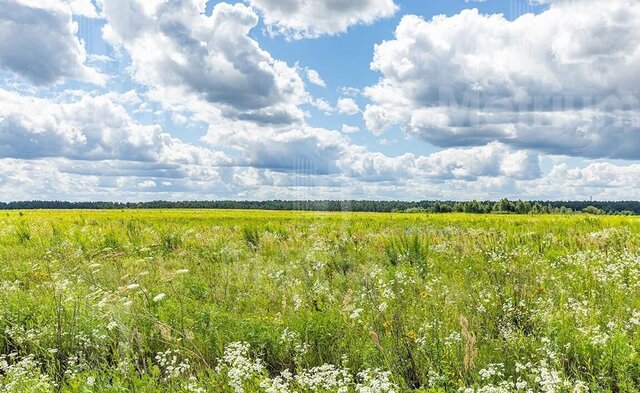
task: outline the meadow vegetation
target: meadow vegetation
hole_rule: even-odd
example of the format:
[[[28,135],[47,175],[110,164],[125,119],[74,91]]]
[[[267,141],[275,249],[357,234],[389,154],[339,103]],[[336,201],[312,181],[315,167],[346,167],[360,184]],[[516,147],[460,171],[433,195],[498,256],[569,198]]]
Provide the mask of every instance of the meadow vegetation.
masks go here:
[[[0,392],[299,392],[381,393],[413,391],[428,392],[623,392],[640,390],[640,218],[619,216],[328,213],[221,210],[4,211],[0,217]]]

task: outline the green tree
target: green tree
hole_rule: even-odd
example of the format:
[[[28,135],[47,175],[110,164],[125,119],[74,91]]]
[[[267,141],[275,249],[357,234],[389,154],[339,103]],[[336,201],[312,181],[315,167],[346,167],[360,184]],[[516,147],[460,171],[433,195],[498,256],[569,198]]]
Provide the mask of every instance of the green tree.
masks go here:
[[[581,210],[583,213],[597,215],[601,215],[605,214],[604,210],[601,209],[591,205],[590,205]]]

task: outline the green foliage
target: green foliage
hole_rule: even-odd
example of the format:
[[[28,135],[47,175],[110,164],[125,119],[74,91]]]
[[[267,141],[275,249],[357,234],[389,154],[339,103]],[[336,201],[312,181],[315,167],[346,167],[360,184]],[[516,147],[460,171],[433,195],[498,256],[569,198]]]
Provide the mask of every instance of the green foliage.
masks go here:
[[[256,251],[260,244],[261,233],[259,229],[251,226],[245,226],[242,228],[242,232],[244,239],[248,246],[252,251]]]
[[[170,252],[174,251],[179,248],[182,244],[182,237],[180,233],[169,230],[166,230],[160,233],[160,245],[162,249],[166,252]]]
[[[417,233],[410,234],[402,233],[402,234],[388,238],[385,250],[390,263],[395,266],[401,263],[405,262],[412,266],[422,268],[426,265],[428,256],[428,241]]]
[[[598,208],[594,206],[590,205],[591,206],[588,206],[583,209],[582,210],[583,213],[595,215],[603,215],[605,214],[604,210]]]
[[[548,211],[548,204],[500,201],[499,214],[478,214],[493,211],[493,205],[475,202],[432,205],[439,211],[462,209],[472,214],[341,213],[203,210],[28,211],[22,217],[14,212],[0,217],[0,392],[237,392],[240,385],[246,393],[296,391],[302,393],[336,392],[339,386],[349,393],[374,392],[519,391],[574,391],[639,391],[640,383],[640,218],[627,216],[565,215],[516,215],[529,210]],[[314,385],[314,381],[335,381],[333,389]],[[289,385],[277,391],[277,383]]]
[[[15,235],[19,243],[24,243],[30,240],[32,236],[32,234],[30,230],[28,225],[23,222],[20,222],[16,227],[15,231]]]

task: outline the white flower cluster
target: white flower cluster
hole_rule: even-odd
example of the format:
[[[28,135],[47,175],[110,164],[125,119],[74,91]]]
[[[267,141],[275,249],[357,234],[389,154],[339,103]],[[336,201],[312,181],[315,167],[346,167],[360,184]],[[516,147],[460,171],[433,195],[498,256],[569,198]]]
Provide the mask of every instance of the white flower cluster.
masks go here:
[[[293,379],[293,375],[287,369],[281,373],[281,375],[274,378],[266,378],[260,383],[260,387],[263,388],[265,393],[291,393],[290,385]]]
[[[226,347],[222,358],[216,369],[216,373],[225,373],[235,393],[244,393],[244,389],[243,385],[245,381],[254,379],[262,373],[264,368],[260,359],[254,360],[249,357],[249,344],[242,342],[233,342]]]
[[[300,385],[314,392],[325,391],[335,391],[338,393],[346,393],[348,390],[348,386],[351,379],[347,371],[330,364],[324,364],[324,365],[312,368],[308,370],[303,370],[300,374],[296,376],[296,382]]]
[[[164,374],[164,378],[168,380],[172,379],[176,379],[190,371],[190,365],[188,359],[180,359],[178,350],[169,349],[164,352],[158,353],[155,357],[156,362]]]
[[[358,378],[361,382],[356,385],[356,393],[394,393],[397,389],[395,384],[390,379],[392,373],[375,369],[371,370],[369,369],[358,373]]]
[[[18,346],[39,346],[54,334],[51,329],[45,326],[41,327],[28,328],[28,329],[21,325],[10,325],[5,328],[5,334],[13,340]]]
[[[241,342],[235,342],[228,345],[221,360],[216,368],[217,373],[225,375],[228,379],[229,384],[235,393],[244,393],[246,384],[257,385],[266,393],[286,393],[302,391],[312,393],[345,393],[349,392],[362,393],[396,393],[398,389],[391,379],[391,373],[375,369],[367,369],[360,372],[354,377],[348,369],[329,364],[302,370],[295,375],[286,369],[279,375],[273,378],[266,376],[265,370],[260,359],[254,360],[249,357],[249,344]],[[291,339],[290,331],[285,330],[284,336]]]
[[[305,342],[303,343],[298,333],[285,328],[282,333],[279,342],[286,347],[292,351],[296,356],[300,356],[305,354],[308,350],[308,344]]]
[[[497,364],[490,364],[485,367],[478,372],[483,380],[489,380],[495,377],[499,378],[503,377],[504,373],[504,364],[499,363]]]
[[[547,361],[543,359],[536,363],[528,362],[526,364],[516,363],[516,372],[518,376],[515,382],[511,380],[508,381],[503,379],[504,364],[490,364],[478,372],[485,383],[492,381],[494,382],[475,388],[469,387],[459,389],[459,393],[514,393],[519,392],[532,393],[536,392],[547,393],[552,393],[569,391],[577,393],[589,392],[588,388],[582,381],[573,381],[563,377],[560,371],[552,367]]]
[[[0,354],[0,391],[9,393],[14,392],[38,392],[53,391],[54,385],[49,376],[41,373],[41,366],[39,362],[35,360],[33,355],[29,355],[18,360],[16,352],[8,355]]]

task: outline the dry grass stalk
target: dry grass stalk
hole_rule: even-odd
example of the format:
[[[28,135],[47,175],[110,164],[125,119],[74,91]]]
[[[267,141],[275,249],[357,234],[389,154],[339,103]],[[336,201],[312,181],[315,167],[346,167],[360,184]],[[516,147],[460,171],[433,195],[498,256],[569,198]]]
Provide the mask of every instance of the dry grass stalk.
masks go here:
[[[370,331],[370,333],[369,334],[376,347],[382,352],[383,352],[383,348],[382,348],[378,334],[374,331]]]
[[[464,367],[464,371],[467,372],[474,367],[475,360],[478,354],[478,350],[476,346],[476,337],[474,333],[469,330],[469,322],[465,316],[461,315],[460,318],[461,333],[464,338],[465,342]]]

